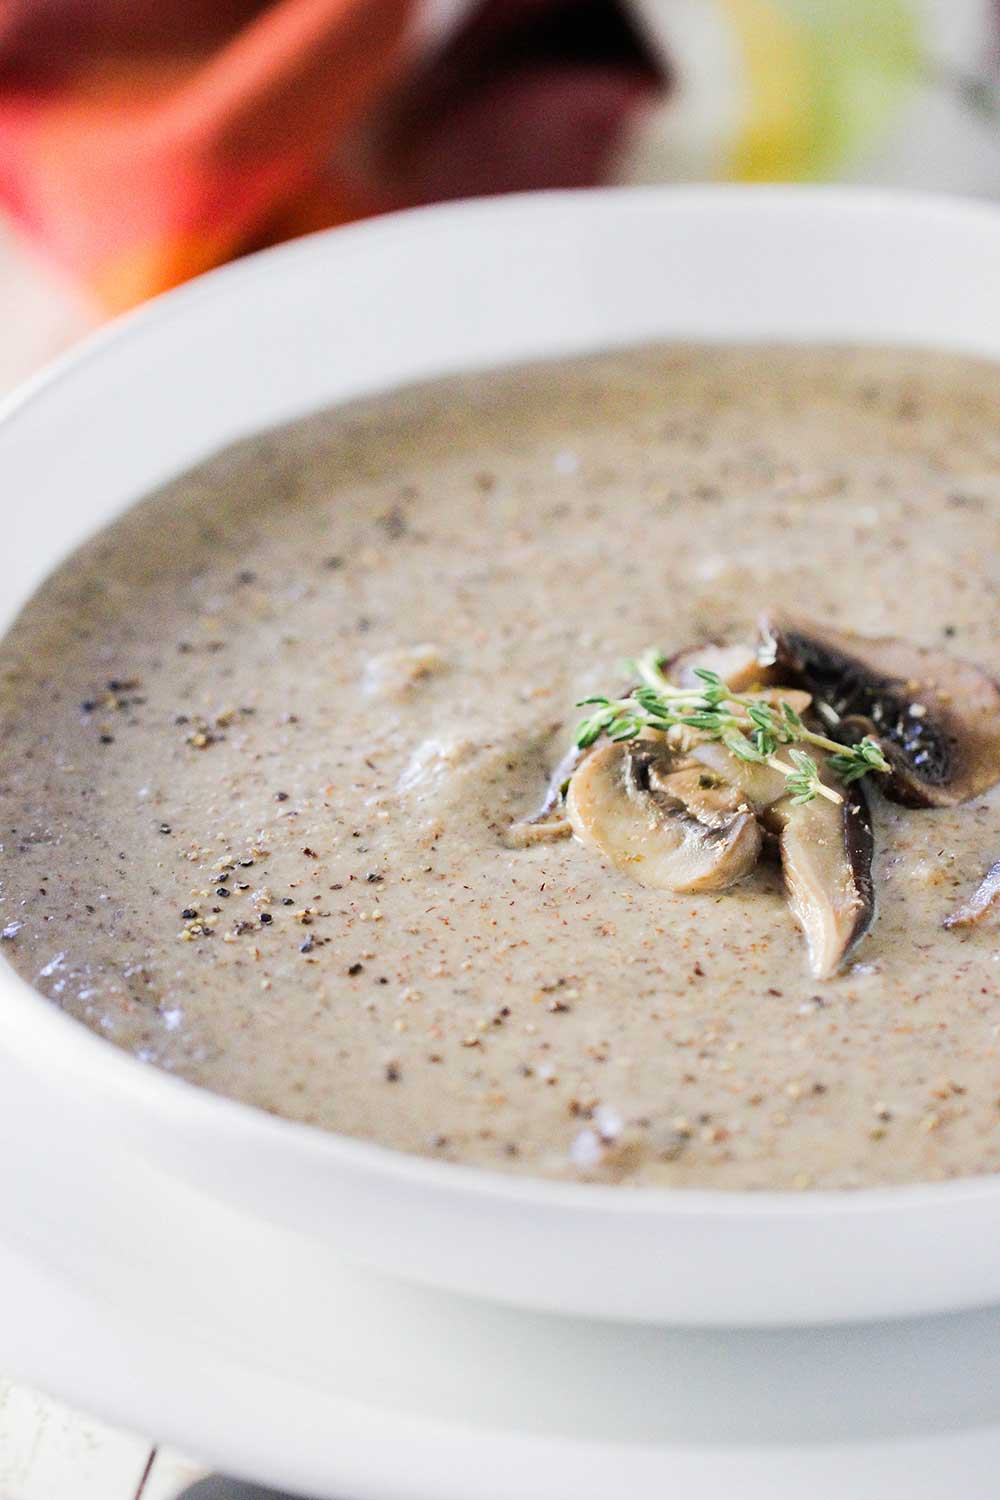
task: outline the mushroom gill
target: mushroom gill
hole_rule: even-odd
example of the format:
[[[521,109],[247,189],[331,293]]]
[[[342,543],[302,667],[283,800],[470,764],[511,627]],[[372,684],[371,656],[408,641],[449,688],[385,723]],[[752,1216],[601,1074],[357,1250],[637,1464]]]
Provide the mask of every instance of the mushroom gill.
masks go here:
[[[734,885],[754,868],[762,848],[762,833],[756,818],[732,789],[701,785],[702,773],[683,767],[677,770],[663,741],[639,740],[609,744],[591,753],[571,778],[566,798],[566,813],[579,840],[598,849],[616,866],[645,886],[684,894],[718,890]]]
[[[877,740],[894,769],[885,794],[908,806],[954,806],[983,792],[1000,780],[1000,684],[975,664],[891,637],[866,638],[772,610],[761,618],[762,641],[773,664],[772,672],[811,691],[830,719],[829,734],[848,743],[870,733]]]

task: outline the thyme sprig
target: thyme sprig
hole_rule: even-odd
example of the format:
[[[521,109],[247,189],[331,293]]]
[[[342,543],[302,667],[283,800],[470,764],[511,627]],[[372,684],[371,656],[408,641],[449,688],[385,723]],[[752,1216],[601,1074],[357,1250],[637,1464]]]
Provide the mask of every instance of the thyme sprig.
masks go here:
[[[874,770],[887,774],[891,769],[878,743],[869,736],[848,747],[808,728],[797,711],[785,699],[774,705],[754,696],[733,693],[718,673],[698,666],[692,670],[700,685],[683,688],[669,682],[662,672],[667,660],[653,648],[634,661],[626,664],[627,675],[638,678],[638,684],[626,698],[587,697],[578,704],[595,709],[577,728],[576,745],[586,749],[604,734],[613,742],[634,739],[646,728],[664,733],[680,725],[704,740],[721,742],[731,754],[746,762],[766,765],[786,776],[788,791],[794,804],[810,802],[818,795],[840,804],[844,797],[823,782],[816,760],[799,746],[806,745],[828,752],[828,767],[847,785]],[[787,760],[777,752],[787,747]]]

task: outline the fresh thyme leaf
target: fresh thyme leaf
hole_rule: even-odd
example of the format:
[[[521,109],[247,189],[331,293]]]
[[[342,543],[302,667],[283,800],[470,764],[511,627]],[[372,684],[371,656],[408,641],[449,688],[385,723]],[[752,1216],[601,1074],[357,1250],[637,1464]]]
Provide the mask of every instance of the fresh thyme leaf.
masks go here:
[[[831,756],[830,761],[831,766],[846,784],[861,778],[871,770],[889,773],[891,768],[880,746],[869,736],[865,736],[861,741]]]
[[[643,726],[638,720],[623,715],[613,723],[607,730],[608,738],[614,742],[625,741],[636,737]]]
[[[787,754],[794,768],[794,774],[787,778],[787,787],[794,805],[800,805],[812,801],[818,793],[822,785],[817,764],[813,758],[801,750],[790,748]]]
[[[814,777],[818,776],[818,768],[814,759],[805,752],[795,749],[789,749],[789,758],[798,770],[807,775]]]
[[[662,718],[666,712],[660,696],[652,689],[644,686],[636,689],[634,695],[635,700],[649,713]]]
[[[856,748],[862,755],[867,764],[873,768],[885,774],[891,774],[892,767],[887,757],[876,740],[870,736],[865,736],[859,743]]]
[[[790,731],[802,731],[805,727],[800,715],[786,700],[782,700],[780,705],[785,722]]]
[[[753,735],[753,742],[760,753],[766,759],[774,755],[778,747],[779,741],[776,735],[769,730],[758,729]]]
[[[602,733],[609,729],[618,715],[617,707],[607,704],[604,699],[606,705],[601,711],[582,722],[578,727],[576,741],[578,748],[587,748],[595,743]]]
[[[646,728],[662,734],[680,725],[705,740],[721,741],[734,757],[749,763],[768,765],[786,777],[789,795],[794,803],[805,803],[820,795],[836,803],[844,800],[836,790],[824,783],[814,757],[796,746],[808,745],[825,751],[828,767],[846,785],[874,771],[886,775],[892,770],[878,743],[870,735],[847,747],[809,728],[789,702],[782,699],[777,708],[759,698],[732,692],[718,673],[702,666],[692,669],[698,686],[681,687],[668,681],[662,673],[669,658],[653,647],[626,665],[627,674],[639,682],[627,697],[614,699],[595,694],[579,701],[579,705],[597,709],[577,727],[575,742],[580,749],[590,748],[603,734],[615,743],[636,738]],[[788,745],[788,761],[782,760],[777,750]]]
[[[755,726],[768,732],[774,732],[775,725],[772,710],[766,703],[751,703],[747,710],[749,719]]]
[[[722,735],[722,741],[726,748],[739,759],[752,763],[766,763],[766,757],[738,730],[733,729],[726,732]]]
[[[761,703],[750,703],[747,712],[750,721],[754,728],[752,739],[758,751],[765,760],[774,755],[779,743],[779,733],[773,712],[768,705]]]
[[[702,695],[707,705],[712,708],[718,707],[727,697],[728,689],[718,673],[705,668],[695,667],[692,672],[703,684]]]

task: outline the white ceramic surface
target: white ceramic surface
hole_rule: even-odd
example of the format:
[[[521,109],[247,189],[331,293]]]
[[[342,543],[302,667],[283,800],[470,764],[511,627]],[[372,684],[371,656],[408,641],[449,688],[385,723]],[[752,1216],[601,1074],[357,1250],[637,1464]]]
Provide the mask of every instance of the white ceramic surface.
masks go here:
[[[223,1470],[326,1500],[659,1500],[845,1500],[995,1500],[1000,1459],[1000,1310],[814,1330],[666,1329],[546,1316],[411,1286],[337,1263],[315,1240],[270,1226],[139,1163],[110,1123],[67,1136],[79,1124],[72,1104],[0,1055],[0,1206],[0,1359],[6,1368],[124,1426],[155,1435]],[[78,1490],[48,1488],[37,1500],[79,1500]]]
[[[0,625],[66,550],[148,488],[244,433],[345,397],[446,371],[656,338],[851,339],[928,345],[1000,355],[1000,212],[985,206],[835,190],[701,188],[513,198],[420,211],[298,242],[203,279],[112,328],[10,402],[0,423],[0,502],[4,506]],[[137,1064],[60,1015],[5,968],[0,969],[0,1046],[58,1084],[68,1139],[110,1127],[150,1164],[173,1173],[206,1196],[308,1234],[321,1252],[350,1256],[408,1279],[539,1308],[620,1319],[711,1324],[815,1322],[969,1307],[1000,1300],[1000,1179],[839,1195],[670,1193],[524,1181],[412,1158],[292,1125],[201,1092]],[[309,1260],[315,1295],[322,1295],[324,1257]],[[208,1213],[181,1226],[194,1239],[208,1233]],[[18,1231],[0,1205],[4,1233]]]

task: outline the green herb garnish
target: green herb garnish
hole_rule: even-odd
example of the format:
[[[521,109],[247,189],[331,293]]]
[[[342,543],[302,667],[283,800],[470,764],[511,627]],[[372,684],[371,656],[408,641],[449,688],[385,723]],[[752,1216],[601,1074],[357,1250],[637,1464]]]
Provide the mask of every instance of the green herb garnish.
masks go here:
[[[891,768],[876,740],[868,736],[848,747],[808,728],[791,704],[783,700],[776,706],[751,695],[733,694],[719,674],[706,668],[694,668],[700,686],[685,688],[672,685],[662,673],[667,659],[653,648],[625,667],[627,674],[640,680],[627,698],[587,697],[578,704],[595,709],[577,728],[576,745],[587,749],[603,735],[615,742],[634,739],[646,728],[664,733],[681,725],[700,739],[721,742],[730,753],[746,762],[764,764],[786,776],[793,804],[807,803],[819,795],[840,804],[843,796],[823,782],[816,761],[800,746],[813,746],[829,753],[828,767],[847,785],[873,771],[889,773]],[[787,760],[777,752],[787,746]]]

